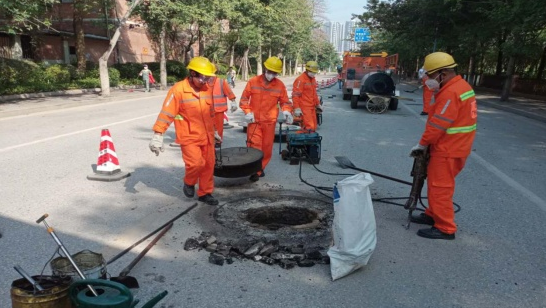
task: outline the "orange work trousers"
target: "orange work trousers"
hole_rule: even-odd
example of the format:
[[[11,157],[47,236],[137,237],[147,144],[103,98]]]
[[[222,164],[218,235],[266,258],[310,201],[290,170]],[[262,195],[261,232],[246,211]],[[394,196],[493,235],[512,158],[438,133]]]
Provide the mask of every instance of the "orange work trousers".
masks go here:
[[[434,226],[442,232],[449,234],[453,234],[458,230],[454,220],[455,216],[452,197],[455,189],[455,178],[463,168],[467,158],[451,158],[431,156],[428,164],[427,173],[427,185],[428,201],[429,207],[425,210],[425,214],[431,216],[435,222]]]
[[[216,130],[223,141],[223,136],[224,126],[223,128],[224,120],[224,112],[216,112],[215,115],[214,122]]]
[[[215,161],[215,152],[214,145],[210,144],[201,146],[197,145],[185,145],[181,146],[183,160],[185,164],[185,168],[184,183],[191,186],[198,184],[197,194],[199,197],[208,194],[212,194],[214,187],[214,182],[213,177]]]
[[[434,93],[432,90],[428,89],[429,88],[425,85],[423,88],[423,112],[429,113],[430,111],[430,106]]]
[[[309,130],[316,131],[317,127],[317,118],[315,106],[311,108],[302,108],[303,120],[303,127],[305,130]]]
[[[272,155],[273,145],[275,136],[275,132],[276,122],[262,122],[258,123],[249,123],[247,129],[247,146],[263,151],[262,167],[262,171],[264,170],[271,159]],[[261,175],[261,171],[257,174]]]

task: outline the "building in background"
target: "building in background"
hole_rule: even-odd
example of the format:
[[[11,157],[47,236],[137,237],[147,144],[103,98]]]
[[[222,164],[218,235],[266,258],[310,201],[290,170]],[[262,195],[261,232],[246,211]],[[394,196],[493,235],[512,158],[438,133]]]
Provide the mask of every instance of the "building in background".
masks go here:
[[[339,56],[341,57],[345,51],[356,50],[360,45],[354,42],[354,34],[356,26],[356,22],[352,21],[348,21],[343,24],[338,22],[332,22],[328,21],[328,22],[323,23],[322,29],[328,38],[329,42],[333,45]]]

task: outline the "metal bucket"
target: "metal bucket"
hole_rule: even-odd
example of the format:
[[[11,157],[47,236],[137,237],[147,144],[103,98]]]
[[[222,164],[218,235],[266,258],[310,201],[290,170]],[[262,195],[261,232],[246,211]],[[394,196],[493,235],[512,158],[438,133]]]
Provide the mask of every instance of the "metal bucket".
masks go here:
[[[35,292],[32,284],[23,278],[13,281],[11,291],[12,308],[73,308],[69,296],[69,288],[72,281],[71,277],[39,276],[31,276],[44,290]]]
[[[103,254],[96,253],[89,250],[84,250],[72,255],[73,260],[86,277],[88,279],[105,279],[107,274],[106,267],[106,262],[102,255]],[[59,257],[52,260],[50,263],[53,275],[64,277],[68,276],[73,278],[74,281],[80,280],[81,278],[68,259],[64,257]]]

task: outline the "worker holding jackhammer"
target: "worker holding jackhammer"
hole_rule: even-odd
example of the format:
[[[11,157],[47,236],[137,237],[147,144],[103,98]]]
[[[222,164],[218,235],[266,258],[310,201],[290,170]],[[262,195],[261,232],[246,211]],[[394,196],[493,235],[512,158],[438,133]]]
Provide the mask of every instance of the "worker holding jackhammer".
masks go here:
[[[288,124],[292,124],[293,120],[292,111],[292,104],[288,97],[286,88],[283,82],[277,78],[278,74],[282,72],[282,61],[277,57],[273,56],[264,61],[265,72],[261,75],[251,78],[247,83],[240,99],[240,108],[245,112],[245,119],[248,123],[247,132],[247,146],[263,151],[262,170],[250,176],[249,180],[255,182],[265,175],[264,171],[272,156],[273,145],[275,134],[275,129],[279,112],[278,105],[280,104],[284,120]]]
[[[429,79],[426,82],[426,86],[434,92],[435,102],[430,109],[428,119],[425,130],[418,144],[411,149],[410,156],[414,157],[429,146],[430,158],[427,169],[428,176],[427,185],[429,207],[422,214],[412,216],[410,220],[415,223],[431,225],[431,228],[421,229],[417,232],[419,236],[432,239],[441,239],[450,240],[454,239],[457,228],[454,220],[455,216],[452,199],[455,187],[455,178],[464,167],[467,158],[470,154],[476,131],[477,119],[477,103],[473,89],[456,71],[457,64],[451,55],[443,52],[434,52],[425,57],[424,68]]]
[[[317,94],[317,84],[315,76],[319,69],[317,61],[308,61],[305,66],[306,70],[294,81],[293,86],[292,96],[294,112],[294,117],[303,117],[303,122],[302,129],[307,130],[316,131],[317,127],[317,112],[322,112],[322,106],[320,105],[320,101]]]
[[[186,197],[190,198],[194,197],[196,184],[200,184],[197,192],[198,200],[210,205],[218,205],[218,200],[213,197],[214,184],[213,177],[215,161],[214,143],[222,140],[214,128],[214,119],[215,115],[213,101],[212,83],[216,68],[206,57],[194,57],[187,66],[189,73],[188,77],[174,85],[169,91],[153,128],[154,134],[149,146],[151,151],[157,155],[164,150],[163,135],[173,121],[174,122],[176,135],[176,143],[180,144],[185,168],[183,191]]]
[[[224,79],[218,77],[214,77],[213,92],[213,100],[215,115],[214,121],[216,130],[221,139],[223,139],[223,134],[224,114],[228,109],[228,98],[231,102],[231,106],[230,109],[232,113],[238,109],[235,101],[236,97],[232,91],[230,86],[228,82]],[[216,143],[216,147],[220,146],[221,142]]]

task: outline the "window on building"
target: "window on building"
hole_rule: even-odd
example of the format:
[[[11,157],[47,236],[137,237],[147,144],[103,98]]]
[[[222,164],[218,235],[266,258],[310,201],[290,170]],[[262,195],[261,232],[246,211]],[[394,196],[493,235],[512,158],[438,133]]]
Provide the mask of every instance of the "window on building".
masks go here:
[[[30,36],[26,35],[22,35],[21,38],[21,47],[24,60],[25,59],[34,59],[34,49],[32,45],[32,40]]]
[[[74,46],[69,46],[69,54],[72,55],[76,55],[76,47]]]

